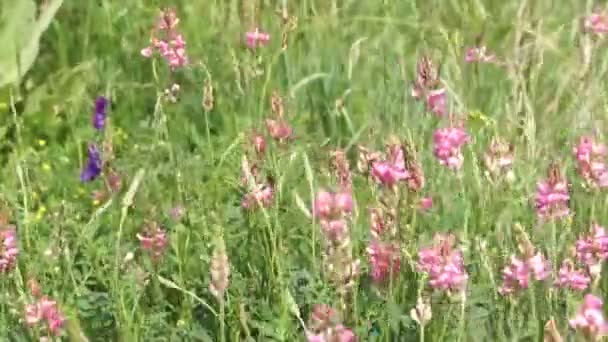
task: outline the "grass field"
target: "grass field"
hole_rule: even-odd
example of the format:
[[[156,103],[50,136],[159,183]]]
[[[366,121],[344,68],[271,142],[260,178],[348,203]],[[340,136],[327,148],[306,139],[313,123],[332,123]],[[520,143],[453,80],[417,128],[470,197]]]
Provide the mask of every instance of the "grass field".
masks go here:
[[[220,1],[0,0],[0,166],[0,341],[540,341],[555,342],[599,339],[608,332],[602,301],[608,288],[605,261],[608,257],[608,209],[606,156],[608,13],[591,1],[403,0],[226,0]],[[27,47],[39,37],[39,54]]]

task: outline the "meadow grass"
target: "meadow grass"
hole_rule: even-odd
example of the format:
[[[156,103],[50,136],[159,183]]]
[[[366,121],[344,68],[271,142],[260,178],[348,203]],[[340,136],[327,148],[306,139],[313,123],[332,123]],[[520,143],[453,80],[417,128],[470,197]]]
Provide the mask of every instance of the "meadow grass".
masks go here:
[[[592,12],[592,1],[368,0],[127,1],[66,1],[42,39],[40,56],[17,88],[3,89],[0,114],[0,199],[9,223],[16,225],[19,253],[15,267],[0,275],[0,337],[7,341],[34,341],[48,333],[43,324],[27,325],[25,309],[43,295],[56,301],[65,318],[58,340],[89,341],[304,341],[313,330],[315,305],[326,304],[338,311],[339,321],[361,341],[560,341],[543,330],[550,319],[565,341],[586,337],[568,324],[588,292],[603,299],[608,285],[602,271],[583,291],[554,287],[560,266],[593,223],[608,225],[608,203],[604,191],[586,186],[572,151],[580,136],[591,135],[603,142],[606,125],[606,43],[600,35],[582,31],[581,19]],[[392,189],[357,171],[358,145],[381,151],[394,139],[414,150],[426,180],[423,188],[412,192],[403,182]],[[333,246],[312,206],[320,189],[339,189],[330,152],[343,149],[351,163],[353,211],[344,211],[348,228],[338,247]],[[418,265],[420,248],[432,246],[435,233],[452,233],[468,278],[462,291],[434,291]],[[190,62],[172,72],[163,58],[141,56],[160,11],[166,5],[176,9]],[[367,250],[372,240],[368,208],[382,206],[382,199],[394,215],[392,241],[398,248],[399,271],[380,282],[370,275],[375,267]],[[526,243],[548,258],[550,275],[508,295],[500,294],[504,268]],[[445,117],[434,115],[410,94],[418,60],[424,55],[441,65],[441,81],[448,99]],[[555,163],[570,183],[568,217],[541,221],[535,210],[536,187]],[[457,171],[440,164],[434,153],[433,132],[461,121],[471,140],[461,147],[464,163]],[[249,211],[241,203],[251,189],[243,186],[242,157],[272,178],[273,197],[263,207],[252,201]],[[496,135],[513,145],[512,180],[488,178],[483,156]],[[273,116],[272,94],[281,94],[285,121],[294,128],[292,138],[280,143],[268,134],[265,120]],[[97,140],[106,164],[102,177],[82,183],[79,175],[87,160],[87,145]],[[158,226],[166,232],[167,246],[156,258],[141,244],[142,228]],[[91,127],[92,104],[98,95],[109,98],[107,125],[101,133]],[[482,45],[497,57],[498,63],[466,63],[465,48]],[[267,45],[247,49],[244,35],[257,27],[271,35]],[[328,269],[327,253],[339,255],[338,266],[353,272],[336,283]],[[433,317],[421,325],[411,313],[420,299],[428,302]],[[257,158],[250,138],[257,131],[267,143],[263,156]],[[121,186],[110,191],[109,166],[120,176]],[[417,206],[421,197],[432,197],[433,207],[424,211]],[[164,90],[179,83],[175,101],[169,100]],[[222,284],[225,271],[225,256],[229,263],[228,284]],[[258,181],[250,168],[244,178]],[[352,271],[350,260],[361,264]]]

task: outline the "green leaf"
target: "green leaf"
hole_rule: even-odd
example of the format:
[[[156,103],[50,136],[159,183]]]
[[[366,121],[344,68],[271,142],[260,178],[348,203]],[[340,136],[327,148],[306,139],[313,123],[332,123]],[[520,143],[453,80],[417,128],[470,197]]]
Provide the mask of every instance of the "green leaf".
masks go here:
[[[0,6],[1,11],[0,22],[0,42],[4,45],[0,52],[0,87],[10,84],[18,83],[23,75],[32,67],[39,51],[39,43],[42,35],[46,30],[63,2],[63,0],[51,0],[39,9],[36,8],[36,3],[32,0],[21,0],[17,1],[3,0]],[[36,16],[39,11],[38,17]]]

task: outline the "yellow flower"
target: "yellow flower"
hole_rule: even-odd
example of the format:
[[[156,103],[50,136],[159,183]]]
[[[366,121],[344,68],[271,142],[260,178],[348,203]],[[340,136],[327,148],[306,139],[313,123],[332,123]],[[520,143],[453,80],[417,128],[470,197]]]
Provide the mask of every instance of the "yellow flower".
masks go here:
[[[40,139],[37,141],[39,146],[44,147],[46,145],[46,141],[44,139]]]
[[[43,170],[48,172],[49,170],[50,172],[51,168],[50,164],[45,162],[45,163],[42,164],[42,168]]]

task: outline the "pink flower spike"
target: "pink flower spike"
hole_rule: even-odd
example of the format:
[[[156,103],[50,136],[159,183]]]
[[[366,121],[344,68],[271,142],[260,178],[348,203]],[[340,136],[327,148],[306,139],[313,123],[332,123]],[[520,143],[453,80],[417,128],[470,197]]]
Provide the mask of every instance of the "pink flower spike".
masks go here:
[[[434,156],[438,159],[440,164],[454,170],[460,169],[463,163],[464,158],[462,155],[461,149],[469,140],[469,136],[463,128],[457,127],[450,127],[446,128],[441,128],[436,130],[433,135],[434,147]]]
[[[440,88],[440,89],[429,91],[427,95],[426,102],[427,109],[431,112],[440,117],[445,117],[447,110],[447,97],[446,92],[444,88]]]
[[[596,12],[591,14],[584,18],[584,27],[585,31],[599,35],[602,34],[608,33],[608,16],[604,13],[600,12]]]
[[[385,243],[375,240],[370,243],[370,245],[367,250],[371,266],[371,275],[374,282],[378,283],[382,283],[386,281],[391,277],[395,277],[398,275],[400,268],[400,253],[398,245]]]
[[[267,33],[260,31],[258,27],[254,31],[250,31],[246,33],[246,43],[249,48],[254,49],[260,46],[267,45],[269,41],[270,37],[271,36]]]
[[[588,340],[595,341],[599,340],[600,338],[608,335],[608,325],[606,322],[603,311],[603,301],[598,297],[591,294],[586,294],[583,303],[579,308],[574,318],[570,319],[569,323],[572,328],[582,333]]]
[[[568,184],[564,178],[563,178],[557,165],[550,165],[548,172],[548,176],[546,180],[537,183],[536,206],[537,215],[541,220],[554,219],[558,219],[566,217],[570,214],[569,205],[570,196],[569,195]]]
[[[136,235],[141,244],[141,248],[149,252],[154,260],[158,260],[164,252],[167,246],[168,240],[165,232],[156,222],[150,222],[145,225],[143,232],[139,233]]]
[[[6,229],[0,231],[0,273],[3,273],[7,272],[15,267],[19,250],[17,245],[17,241],[16,230],[14,227],[9,225]]]
[[[421,249],[418,254],[418,270],[429,274],[429,285],[436,290],[447,291],[461,291],[465,288],[468,276],[464,267],[464,263],[461,251],[454,248],[455,238],[451,235],[439,234],[435,236],[435,244],[430,247]]]
[[[594,138],[589,136],[584,136],[579,139],[578,145],[574,149],[574,153],[578,166],[577,168],[580,175],[584,178],[588,185],[597,188],[604,188],[608,187],[608,168],[606,162],[606,157],[608,153],[606,145],[596,142]]]
[[[274,139],[282,143],[292,138],[293,134],[293,129],[288,123],[281,119],[277,120],[271,119],[266,119],[266,126],[269,133]]]
[[[25,321],[30,326],[35,326],[42,322],[44,322],[45,327],[49,334],[56,336],[61,335],[61,329],[66,319],[60,311],[56,302],[46,297],[42,297],[37,303],[25,305]]]
[[[591,281],[590,277],[583,271],[575,269],[573,264],[571,260],[565,260],[562,264],[558,274],[558,278],[555,282],[555,287],[566,288],[576,291],[584,291],[589,285]]]
[[[498,291],[501,295],[505,296],[513,294],[528,288],[532,279],[539,281],[546,279],[550,273],[550,265],[541,253],[537,253],[537,254],[521,259],[513,255],[509,264],[504,267],[503,274],[503,284]]]
[[[606,233],[605,228],[595,223],[591,225],[591,231],[588,235],[580,237],[576,244],[576,257],[577,261],[587,266],[593,276],[598,276],[601,269],[601,265],[608,257],[608,236]]]

